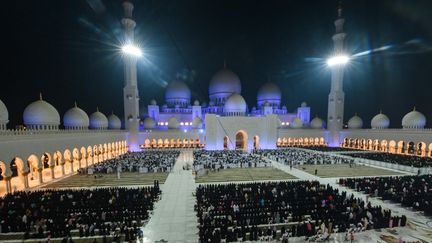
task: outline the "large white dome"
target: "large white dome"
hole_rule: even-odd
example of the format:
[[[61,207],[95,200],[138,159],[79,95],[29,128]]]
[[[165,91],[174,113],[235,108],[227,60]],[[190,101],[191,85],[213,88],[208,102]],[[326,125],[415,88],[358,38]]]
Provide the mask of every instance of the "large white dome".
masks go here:
[[[279,88],[276,84],[269,82],[265,84],[259,89],[257,96],[257,100],[258,106],[262,106],[265,102],[267,102],[271,104],[279,105],[281,100],[281,92]]]
[[[303,124],[300,118],[296,117],[293,121],[293,122],[290,123],[290,127],[295,129],[302,128],[303,126]]]
[[[106,116],[98,110],[97,111],[91,114],[90,117],[90,128],[93,129],[107,129],[108,127],[108,120]]]
[[[348,124],[348,128],[351,129],[359,129],[363,127],[363,121],[357,114],[355,115],[351,118],[349,119]]]
[[[177,118],[175,117],[171,117],[170,119],[169,117],[168,124],[168,128],[171,129],[177,129],[181,126],[180,125]]]
[[[121,129],[121,122],[120,118],[113,113],[108,116],[108,128],[111,129]]]
[[[149,117],[147,117],[146,119],[145,117],[143,124],[144,124],[144,128],[147,129],[154,129],[156,125],[156,124],[155,120]]]
[[[188,105],[190,102],[191,96],[191,92],[187,85],[184,82],[177,80],[174,81],[169,83],[166,89],[165,95],[166,103],[170,105]]]
[[[425,127],[426,123],[426,118],[422,113],[415,110],[415,108],[410,112],[405,115],[402,120],[402,127],[405,128],[420,129]]]
[[[385,129],[389,127],[390,123],[390,121],[388,117],[380,112],[380,113],[374,116],[371,121],[371,128],[374,129]]]
[[[212,78],[209,85],[209,94],[210,98],[215,95],[223,95],[228,96],[231,94],[235,93],[240,94],[241,92],[241,83],[239,78],[235,73],[228,69],[224,68],[216,73]]]
[[[72,108],[67,111],[64,115],[63,120],[63,124],[66,129],[87,129],[89,126],[89,118],[87,114],[75,104],[75,107]]]
[[[9,117],[7,108],[4,103],[0,100],[0,124],[4,124],[3,125],[7,124],[9,120],[8,121]]]
[[[315,117],[315,119],[314,117],[310,123],[311,128],[316,129],[322,129],[324,125],[324,121],[320,118],[319,117]]]
[[[224,108],[224,113],[227,115],[244,115],[246,114],[247,106],[246,102],[242,96],[236,93],[234,94],[232,94],[225,103]]]
[[[31,103],[25,109],[23,115],[23,120],[25,125],[32,129],[57,129],[60,124],[60,116],[58,112],[54,106],[45,101],[41,99]],[[38,126],[54,126],[53,128],[37,127]]]

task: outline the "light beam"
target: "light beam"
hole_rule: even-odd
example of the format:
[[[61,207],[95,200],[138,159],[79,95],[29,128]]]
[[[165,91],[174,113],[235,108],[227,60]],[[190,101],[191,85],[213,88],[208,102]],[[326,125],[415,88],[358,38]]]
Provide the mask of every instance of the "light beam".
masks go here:
[[[334,56],[327,59],[327,65],[331,67],[333,66],[340,65],[344,65],[348,63],[349,61],[349,57],[345,55],[337,55],[339,56]]]
[[[127,44],[122,47],[122,52],[126,54],[131,55],[138,57],[140,57],[142,56],[142,52],[141,49],[136,46],[135,46],[131,44]]]

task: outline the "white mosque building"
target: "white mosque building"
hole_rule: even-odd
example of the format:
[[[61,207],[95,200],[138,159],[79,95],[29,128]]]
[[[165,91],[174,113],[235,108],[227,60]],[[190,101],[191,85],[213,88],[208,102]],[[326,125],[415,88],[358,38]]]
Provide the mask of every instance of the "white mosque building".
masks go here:
[[[23,115],[25,129],[15,130],[8,129],[9,115],[7,107],[8,101],[0,99],[0,180],[0,194],[7,192],[33,187],[59,179],[74,173],[79,169],[130,151],[155,148],[202,148],[210,150],[229,149],[239,149],[247,151],[255,149],[275,149],[288,146],[322,145],[351,147],[360,149],[432,157],[432,129],[426,128],[426,116],[417,110],[408,111],[399,121],[392,121],[383,113],[379,113],[366,123],[358,114],[347,120],[344,117],[344,104],[345,96],[343,90],[343,65],[332,67],[332,79],[328,101],[328,114],[326,120],[316,117],[310,120],[310,108],[304,102],[295,111],[289,112],[285,106],[281,106],[281,90],[275,84],[267,83],[258,90],[256,106],[249,110],[247,104],[241,94],[241,81],[237,75],[225,67],[214,75],[209,84],[209,105],[203,105],[198,101],[191,102],[191,93],[186,84],[180,81],[170,82],[165,93],[165,103],[160,107],[154,99],[149,103],[147,117],[141,120],[139,116],[139,94],[137,86],[136,57],[125,56],[124,116],[122,125],[121,119],[113,113],[107,116],[96,108],[90,115],[75,104],[61,116],[55,107],[41,96],[25,108]],[[125,15],[121,22],[125,30],[126,37],[133,41],[134,28],[136,24],[132,17],[133,4],[125,0],[123,6]],[[344,20],[339,9],[339,16],[335,22],[336,33],[333,37],[336,53],[343,53],[343,42],[346,35],[343,29]],[[347,128],[343,127],[344,121],[348,123]]]

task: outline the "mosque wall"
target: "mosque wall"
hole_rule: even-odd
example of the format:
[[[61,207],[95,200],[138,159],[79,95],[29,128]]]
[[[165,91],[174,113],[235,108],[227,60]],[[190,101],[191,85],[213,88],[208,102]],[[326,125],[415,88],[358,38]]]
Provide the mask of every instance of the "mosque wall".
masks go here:
[[[28,134],[16,135],[9,135],[0,136],[0,161],[4,161],[6,163],[10,162],[13,158],[18,157],[25,159],[34,154],[40,155],[46,153],[54,154],[57,151],[64,151],[68,148],[71,152],[75,148],[79,149],[83,147],[86,148],[89,146],[100,145],[121,141],[125,141],[127,138],[127,131],[90,131],[76,131],[72,132],[62,131],[33,134],[29,131]]]
[[[278,120],[276,115],[269,115],[265,117],[225,116],[226,117],[221,117],[214,114],[206,114],[205,121],[206,119],[206,149],[211,150],[236,149],[253,150],[254,148],[265,149],[272,149],[276,148],[277,132],[277,126]]]
[[[392,140],[396,142],[403,141],[407,143],[412,142],[417,144],[423,142],[426,144],[432,144],[432,129],[348,129],[340,132],[342,140],[346,138],[363,139],[370,139],[374,140],[376,139],[381,141],[386,139],[389,143]]]

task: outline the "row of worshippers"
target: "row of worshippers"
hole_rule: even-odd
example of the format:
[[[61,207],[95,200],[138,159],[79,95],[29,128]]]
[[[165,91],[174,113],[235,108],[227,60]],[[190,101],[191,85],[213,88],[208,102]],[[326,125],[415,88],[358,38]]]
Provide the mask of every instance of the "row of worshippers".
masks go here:
[[[430,157],[424,157],[409,155],[398,154],[379,152],[375,152],[371,153],[355,153],[345,154],[345,155],[353,157],[378,161],[385,162],[402,165],[408,166],[419,167],[427,167],[427,166],[431,167],[432,165],[432,158]]]
[[[83,231],[80,235],[94,235],[97,231],[99,235],[108,235],[114,232],[115,228],[128,228],[141,227],[143,222],[149,218],[149,211],[152,211],[154,203],[159,198],[160,190],[153,187],[146,187],[144,188],[100,188],[92,190],[87,190],[83,189],[77,190],[59,190],[21,191],[6,195],[0,199],[0,233],[17,232],[23,232],[24,238],[33,238],[60,237],[71,236],[71,230]]]
[[[390,200],[394,202],[400,203],[404,206],[411,207],[416,210],[424,211],[426,215],[432,215],[432,175],[428,174],[429,175],[413,176],[387,177],[359,178],[354,178],[340,179],[339,184],[376,197],[380,197],[384,200]]]
[[[235,184],[213,185],[199,185],[196,192],[197,202],[195,207],[199,223],[199,232],[200,242],[216,242],[220,238],[230,241],[245,240],[257,240],[265,228],[276,226],[284,226],[291,236],[304,236],[311,237],[317,234],[316,226],[323,226],[321,233],[345,232],[349,227],[361,225],[363,230],[389,227],[393,220],[390,210],[385,210],[379,206],[373,206],[353,196],[347,196],[346,192],[339,193],[338,189],[335,189],[328,185],[321,185],[316,181],[296,181],[284,182],[275,182]],[[402,225],[406,224],[406,220],[399,220],[390,226]],[[281,234],[276,230],[278,239]]]
[[[129,152],[112,159],[107,160],[97,164],[89,166],[87,169],[88,174],[104,173],[127,172],[138,172],[142,173],[153,172],[170,172],[171,169],[180,153],[180,151],[176,150],[162,150],[158,151]]]
[[[285,148],[287,149],[267,150],[261,150],[255,151],[255,153],[273,160],[283,164],[290,165],[302,165],[306,164],[310,165],[323,164],[353,164],[355,159],[345,156],[340,156],[336,154],[329,153],[325,153],[314,151],[310,151],[302,149],[294,148]]]
[[[329,147],[326,145],[313,145],[299,146],[297,145],[293,147],[295,147],[307,149],[323,152],[336,152],[353,151],[359,151],[359,149],[350,148],[340,147]]]
[[[219,150],[209,151],[201,150],[197,150],[193,152],[193,165],[195,171],[199,171],[204,169],[213,170],[236,168],[266,167],[270,167],[271,163],[253,154],[242,151],[236,150]]]

